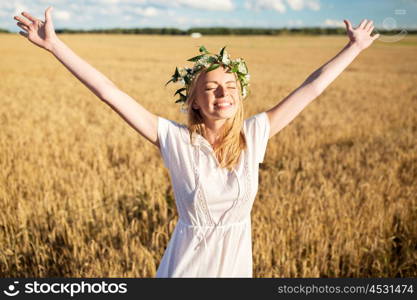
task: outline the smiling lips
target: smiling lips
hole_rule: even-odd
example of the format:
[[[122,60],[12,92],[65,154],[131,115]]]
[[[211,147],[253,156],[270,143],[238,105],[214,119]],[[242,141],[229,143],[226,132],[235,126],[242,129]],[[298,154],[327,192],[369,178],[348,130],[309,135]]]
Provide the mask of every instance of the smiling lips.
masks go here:
[[[232,103],[230,102],[218,102],[220,103],[215,103],[215,108],[220,109],[226,109],[232,107]]]

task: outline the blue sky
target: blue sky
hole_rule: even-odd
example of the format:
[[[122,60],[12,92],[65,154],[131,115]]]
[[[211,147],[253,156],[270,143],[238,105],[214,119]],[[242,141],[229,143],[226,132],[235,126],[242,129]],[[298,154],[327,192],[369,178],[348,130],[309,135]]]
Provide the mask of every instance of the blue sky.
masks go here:
[[[44,19],[44,11],[49,5],[54,7],[52,15],[56,28],[88,29],[121,27],[125,28],[140,27],[174,27],[182,29],[193,27],[224,26],[229,27],[267,27],[278,28],[287,27],[291,28],[315,26],[323,27],[344,26],[343,19],[348,18],[355,28],[363,18],[372,19],[376,28],[397,29],[408,28],[417,28],[417,0],[352,0],[348,1],[328,0],[0,0],[0,28],[4,28],[14,32],[21,30],[12,17],[26,11],[38,18]]]

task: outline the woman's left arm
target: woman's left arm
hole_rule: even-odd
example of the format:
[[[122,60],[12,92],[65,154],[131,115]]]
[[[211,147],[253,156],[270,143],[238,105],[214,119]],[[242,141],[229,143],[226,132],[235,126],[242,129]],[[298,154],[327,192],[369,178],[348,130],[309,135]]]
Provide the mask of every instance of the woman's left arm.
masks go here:
[[[373,21],[364,19],[357,28],[353,28],[349,20],[344,20],[349,38],[349,42],[339,53],[309,76],[301,85],[275,106],[266,112],[269,118],[270,124],[270,138],[277,133],[294,119],[307,105],[321,94],[324,90],[356,57],[362,51],[370,46],[374,40],[378,38],[380,34],[371,35],[374,28]]]

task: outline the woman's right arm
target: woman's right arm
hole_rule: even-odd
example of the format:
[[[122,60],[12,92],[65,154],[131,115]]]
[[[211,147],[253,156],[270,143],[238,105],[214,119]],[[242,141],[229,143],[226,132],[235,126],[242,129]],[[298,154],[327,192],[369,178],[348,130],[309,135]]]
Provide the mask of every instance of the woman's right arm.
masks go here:
[[[45,12],[45,22],[35,18],[26,12],[21,14],[31,21],[30,22],[20,17],[15,17],[17,21],[21,21],[16,24],[27,32],[20,31],[19,33],[27,38],[36,45],[50,52],[76,77],[94,93],[95,95],[106,103],[114,110],[132,127],[153,144],[159,147],[157,136],[158,117],[147,110],[132,98],[116,87],[117,86],[105,76],[77,55],[64,43],[58,38],[53,27],[52,19],[50,14],[52,9],[50,6]]]

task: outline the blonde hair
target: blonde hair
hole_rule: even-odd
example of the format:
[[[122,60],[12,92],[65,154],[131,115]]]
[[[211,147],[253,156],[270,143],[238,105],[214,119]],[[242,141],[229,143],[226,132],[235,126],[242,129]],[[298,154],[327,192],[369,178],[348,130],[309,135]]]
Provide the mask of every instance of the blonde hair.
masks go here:
[[[242,88],[239,81],[236,76],[236,73],[233,73],[237,82],[239,91],[238,93],[239,99],[236,113],[233,118],[227,119],[219,136],[220,141],[217,147],[214,148],[214,151],[221,168],[226,168],[230,171],[236,167],[239,161],[240,156],[242,152],[247,146],[245,137],[243,131],[242,132],[244,118],[243,101],[241,93]],[[187,97],[186,101],[188,120],[188,124],[187,124],[190,134],[190,138],[192,141],[195,137],[195,132],[203,136],[207,138],[204,119],[199,110],[192,107],[197,95],[197,87],[198,79],[206,70],[206,68],[195,75],[187,89]]]

